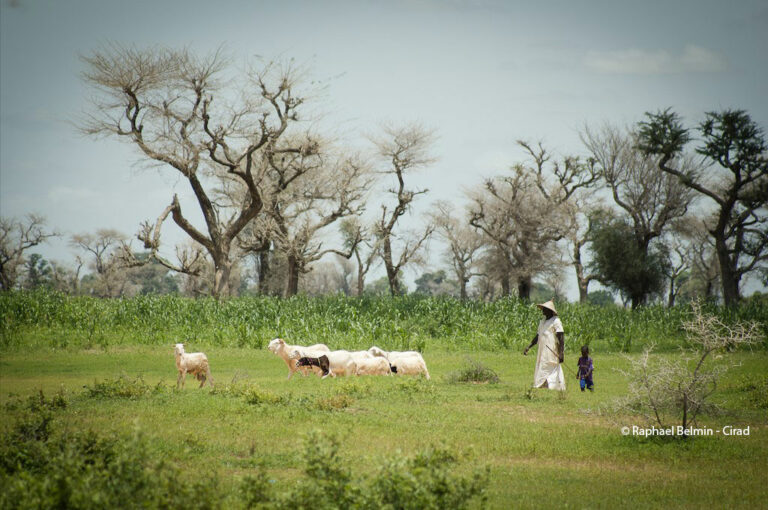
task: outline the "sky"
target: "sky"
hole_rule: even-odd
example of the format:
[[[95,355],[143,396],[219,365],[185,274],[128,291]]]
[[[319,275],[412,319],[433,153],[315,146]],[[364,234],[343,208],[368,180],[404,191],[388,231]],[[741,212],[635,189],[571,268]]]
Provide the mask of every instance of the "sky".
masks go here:
[[[763,0],[726,2],[703,0],[667,1],[503,1],[499,0],[301,1],[217,1],[0,0],[0,216],[19,217],[32,212],[40,214],[64,236],[36,250],[48,258],[67,262],[75,258],[65,236],[109,227],[132,236],[143,219],[155,218],[178,192],[185,212],[195,209],[186,183],[168,168],[148,167],[130,145],[110,139],[86,137],[77,130],[92,94],[80,78],[84,66],[79,58],[112,42],[135,47],[168,46],[208,54],[220,47],[240,65],[256,55],[266,58],[293,58],[307,68],[311,77],[326,84],[315,106],[324,112],[322,127],[360,143],[383,122],[398,123],[419,122],[437,134],[433,149],[436,162],[413,177],[413,185],[430,189],[407,222],[417,226],[431,203],[441,199],[462,206],[466,190],[490,176],[501,174],[524,156],[514,143],[519,139],[542,142],[556,154],[586,154],[577,134],[584,126],[609,122],[625,126],[642,120],[644,112],[673,107],[690,127],[702,120],[705,111],[744,108],[764,129],[768,124],[768,3]],[[169,220],[162,231],[166,248],[185,238]],[[569,297],[575,299],[574,275],[566,273]],[[442,260],[438,245],[429,252],[434,267]]]

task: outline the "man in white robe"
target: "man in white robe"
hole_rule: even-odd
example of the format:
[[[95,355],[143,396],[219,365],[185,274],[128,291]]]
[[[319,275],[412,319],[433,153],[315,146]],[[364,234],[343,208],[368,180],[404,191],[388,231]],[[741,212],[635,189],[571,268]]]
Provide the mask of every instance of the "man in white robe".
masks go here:
[[[561,365],[564,361],[564,331],[563,326],[557,314],[553,300],[537,305],[545,316],[539,323],[537,334],[533,339],[530,345],[523,351],[525,356],[534,345],[538,344],[538,352],[533,384],[534,388],[546,388],[565,391],[565,378]]]

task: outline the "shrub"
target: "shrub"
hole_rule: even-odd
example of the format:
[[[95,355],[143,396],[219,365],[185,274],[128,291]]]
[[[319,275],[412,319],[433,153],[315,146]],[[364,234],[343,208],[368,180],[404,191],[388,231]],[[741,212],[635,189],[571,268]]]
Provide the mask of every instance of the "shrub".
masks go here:
[[[305,477],[301,479],[286,492],[278,493],[270,486],[267,474],[260,469],[256,475],[244,478],[241,493],[248,507],[314,509],[358,508],[363,509],[398,508],[429,509],[465,509],[477,498],[481,506],[485,501],[485,489],[489,481],[488,469],[475,472],[466,477],[456,473],[458,456],[444,448],[430,448],[411,457],[399,455],[386,460],[372,475],[355,478],[349,461],[339,454],[340,442],[336,436],[328,436],[316,431],[307,435],[304,443]]]
[[[482,505],[485,500],[485,488],[488,483],[488,468],[484,471],[476,471],[468,479],[454,473],[458,459],[454,453],[444,448],[430,448],[409,458],[397,457],[390,458],[380,469],[372,479],[370,484],[368,508],[404,508],[441,510],[446,509],[460,509],[468,507],[472,499],[479,498]]]
[[[45,434],[20,434],[25,421],[17,422],[11,432],[0,437],[0,508],[80,508],[89,509],[112,508],[219,508],[225,497],[218,489],[214,478],[206,477],[200,482],[190,482],[181,477],[179,471],[153,455],[146,440],[139,434],[127,439],[101,436],[91,431],[54,434],[51,430],[52,415],[50,406],[34,406],[23,410],[44,424]]]
[[[229,384],[216,386],[211,392],[212,395],[221,395],[239,398],[252,405],[268,405],[287,404],[291,400],[290,396],[280,395],[263,389],[252,383],[241,383],[234,380]]]
[[[101,398],[105,399],[120,398],[133,400],[154,394],[162,393],[170,389],[161,382],[154,386],[148,385],[140,374],[134,380],[123,374],[112,380],[94,381],[92,386],[84,385],[84,395],[89,398]]]
[[[321,410],[326,411],[341,410],[350,406],[355,402],[354,398],[347,394],[341,393],[327,397],[319,397],[316,402],[316,407]]]
[[[495,384],[500,381],[497,373],[492,369],[479,362],[468,359],[466,366],[458,371],[448,374],[447,377],[448,381],[452,383],[464,382],[475,383],[486,383]]]

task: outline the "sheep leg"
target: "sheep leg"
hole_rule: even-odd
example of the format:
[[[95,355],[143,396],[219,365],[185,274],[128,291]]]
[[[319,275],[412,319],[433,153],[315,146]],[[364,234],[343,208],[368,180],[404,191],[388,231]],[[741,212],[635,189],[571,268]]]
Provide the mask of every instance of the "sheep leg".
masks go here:
[[[201,382],[199,388],[202,388],[205,384],[206,380],[206,376],[205,374],[201,374],[199,375],[199,379]]]
[[[177,390],[181,384],[182,389],[184,386],[186,375],[186,370],[179,370],[179,374],[177,380]]]
[[[211,372],[209,367],[206,367],[206,374],[209,386],[212,388],[214,387],[214,381],[212,377]]]

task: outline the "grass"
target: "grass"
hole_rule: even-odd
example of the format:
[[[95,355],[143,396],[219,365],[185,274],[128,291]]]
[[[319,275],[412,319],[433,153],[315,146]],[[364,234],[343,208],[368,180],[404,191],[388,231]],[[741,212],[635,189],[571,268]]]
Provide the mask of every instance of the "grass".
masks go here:
[[[122,345],[89,349],[18,348],[0,351],[0,401],[7,416],[17,412],[7,405],[13,394],[25,396],[42,390],[47,396],[63,390],[70,404],[56,412],[58,428],[69,430],[93,429],[105,434],[131,434],[141,429],[155,452],[190,477],[217,475],[222,489],[234,493],[241,479],[262,467],[275,487],[286,487],[302,476],[303,438],[317,429],[340,437],[340,455],[350,461],[357,474],[372,473],[383,459],[400,457],[433,446],[442,446],[460,456],[456,471],[466,473],[489,466],[488,508],[540,507],[543,501],[571,507],[614,507],[703,506],[752,507],[764,505],[768,491],[760,482],[768,467],[768,410],[764,404],[768,356],[764,351],[734,353],[742,365],[724,376],[717,398],[725,414],[704,417],[702,425],[718,428],[727,425],[751,425],[749,437],[705,437],[683,442],[622,436],[619,428],[637,417],[613,415],[610,403],[626,393],[626,380],[614,369],[628,366],[624,356],[594,350],[596,391],[581,393],[572,374],[565,393],[530,389],[535,356],[523,357],[518,351],[472,350],[473,364],[491,370],[500,377],[497,384],[467,384],[449,377],[467,369],[468,352],[434,347],[425,354],[433,380],[396,377],[325,379],[295,377],[288,382],[284,363],[264,349],[205,346],[218,389],[199,389],[191,377],[183,391],[174,391],[175,373],[171,344],[166,345]],[[0,428],[7,429],[11,420],[4,420]]]

